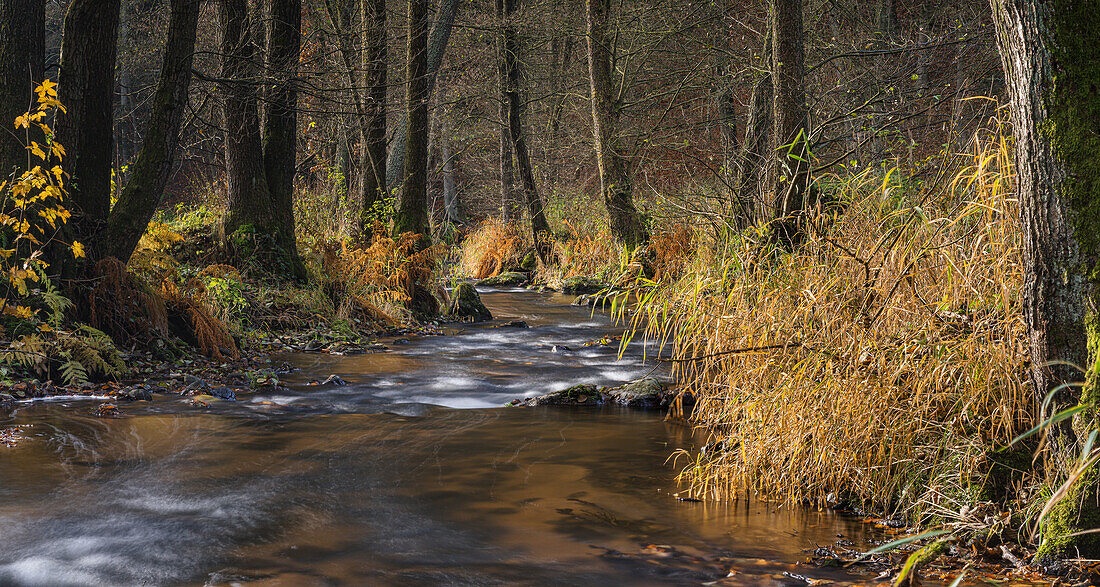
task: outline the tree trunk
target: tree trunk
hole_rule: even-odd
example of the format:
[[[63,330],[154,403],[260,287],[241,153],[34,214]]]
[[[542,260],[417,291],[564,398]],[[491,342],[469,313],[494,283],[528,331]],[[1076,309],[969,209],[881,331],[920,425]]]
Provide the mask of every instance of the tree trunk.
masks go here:
[[[574,51],[574,37],[564,34],[555,38],[552,44],[553,64],[551,70],[554,76],[552,83],[552,96],[554,100],[548,125],[548,135],[546,139],[546,166],[547,192],[552,197],[556,190],[558,183],[557,179],[560,171],[558,167],[558,151],[561,138],[561,122],[565,108],[566,96],[563,90],[564,85],[562,81],[568,73]]]
[[[779,153],[778,183],[776,187],[778,216],[786,221],[801,213],[807,205],[806,197],[809,175],[807,140],[807,109],[805,101],[804,62],[804,38],[802,14],[802,0],[775,0],[772,12],[772,70],[774,78],[773,124],[776,147]]]
[[[360,193],[361,203],[360,232],[368,232],[370,222],[377,218],[376,204],[385,200],[386,192],[386,137],[387,123],[386,119],[387,83],[387,37],[385,0],[361,0],[363,31],[363,63],[366,91],[363,113],[365,119],[361,125],[360,168]]]
[[[442,160],[442,175],[444,206],[445,214],[448,221],[453,224],[458,224],[462,223],[461,207],[458,197],[455,173],[454,154],[452,150],[449,136],[450,128],[446,115],[441,113],[439,117],[439,141]]]
[[[426,246],[430,241],[427,207],[427,195],[426,191],[427,177],[428,109],[431,91],[428,78],[432,76],[427,63],[427,34],[428,0],[409,0],[407,19],[407,79],[406,84],[407,124],[405,159],[404,169],[407,171],[397,203],[394,218],[394,234],[412,232],[423,236],[421,243]]]
[[[264,123],[262,142],[265,176],[273,209],[277,243],[282,247],[294,277],[301,279],[305,277],[305,271],[297,252],[294,211],[294,184],[297,166],[297,149],[298,67],[301,49],[301,0],[269,0],[267,20],[267,60],[269,71],[273,78],[269,81],[267,93],[267,113]]]
[[[503,50],[507,85],[504,95],[508,111],[508,125],[512,150],[515,155],[521,182],[523,199],[526,205],[531,224],[532,237],[539,257],[544,263],[550,262],[551,244],[550,228],[545,213],[543,202],[539,195],[525,135],[524,124],[525,107],[521,87],[524,77],[522,66],[523,62],[519,57],[519,46],[515,26],[512,20],[521,0],[503,0]]]
[[[98,251],[91,251],[97,257],[112,256],[124,261],[128,260],[141,237],[160,202],[174,164],[181,123],[187,106],[198,18],[202,0],[171,0],[171,13],[160,78],[156,92],[153,97],[152,110],[140,152],[132,167],[129,179],[109,217],[107,232]]]
[[[7,129],[11,129],[13,120],[30,109],[35,84],[43,81],[44,51],[45,40],[44,15],[45,0],[0,0],[0,123]],[[22,138],[8,132],[0,132],[0,181],[6,180],[14,169],[25,169],[28,161]]]
[[[759,74],[752,86],[745,125],[745,130],[737,165],[739,171],[731,210],[737,227],[744,228],[761,219],[770,219],[775,213],[775,203],[768,197],[773,190],[771,179],[774,173],[773,128],[772,106],[774,97],[774,78],[771,73],[771,43],[772,33],[769,27],[765,37],[762,62],[766,64],[767,70]]]
[[[442,0],[439,8],[436,13],[436,19],[432,27],[428,44],[425,70],[427,79],[427,96],[430,98],[450,37],[460,0]],[[405,181],[406,143],[409,134],[408,130],[409,120],[406,113],[395,129],[392,147],[389,152],[385,179],[389,190],[393,190]]]
[[[625,148],[616,128],[620,104],[613,91],[617,84],[612,83],[612,61],[613,53],[607,32],[610,0],[586,0],[587,39],[594,138],[602,192],[609,216],[612,235],[627,248],[632,250],[645,244],[648,240],[648,233],[643,218],[633,204],[633,189],[630,165],[625,156]]]
[[[1029,0],[992,0],[993,10],[1007,88],[1012,107],[1017,185],[1024,236],[1024,271],[1023,304],[1030,344],[1032,381],[1039,399],[1062,386],[1054,399],[1052,412],[1081,403],[1089,407],[1071,426],[1052,429],[1056,464],[1060,466],[1060,484],[1068,474],[1080,447],[1096,427],[1100,350],[1100,320],[1097,315],[1100,280],[1097,273],[1100,250],[1100,162],[1100,103],[1095,48],[1100,42],[1100,30],[1095,25],[1100,13],[1095,3]],[[1097,474],[1094,466],[1052,510],[1042,528],[1043,541],[1037,555],[1042,562],[1079,554],[1086,559],[1100,557],[1100,534],[1070,535],[1100,526]],[[1087,368],[1084,388],[1066,385],[1081,381],[1080,373],[1065,363]]]
[[[276,236],[276,219],[266,178],[259,122],[257,90],[259,78],[254,66],[255,52],[248,15],[247,0],[218,0],[219,18],[222,34],[222,90],[224,98],[226,180],[228,191],[227,213],[224,222],[224,232],[227,237],[242,228],[249,227],[257,233]]]
[[[59,98],[68,113],[59,116],[55,129],[59,141],[67,151],[64,167],[71,177],[67,185],[69,207],[72,214],[65,231],[76,241],[89,241],[105,227],[110,212],[111,184],[114,127],[113,114],[113,100],[120,0],[72,0],[64,19]],[[63,274],[73,276],[73,267],[69,267]],[[76,264],[75,260],[69,259],[65,264]]]
[[[501,215],[504,222],[510,224],[516,223],[519,219],[520,213],[519,203],[516,194],[514,157],[509,118],[508,91],[509,84],[508,61],[506,39],[506,24],[508,0],[496,0],[496,14],[500,31],[497,41],[497,73],[500,99],[498,109],[500,124],[498,139],[499,147],[498,152],[499,158]]]
[[[749,226],[764,215],[771,215],[775,208],[765,196],[771,189],[768,179],[772,165],[772,115],[771,104],[774,91],[772,74],[764,73],[753,83],[745,127],[745,134],[738,163],[739,171],[736,187],[732,213],[738,225],[743,228]]]

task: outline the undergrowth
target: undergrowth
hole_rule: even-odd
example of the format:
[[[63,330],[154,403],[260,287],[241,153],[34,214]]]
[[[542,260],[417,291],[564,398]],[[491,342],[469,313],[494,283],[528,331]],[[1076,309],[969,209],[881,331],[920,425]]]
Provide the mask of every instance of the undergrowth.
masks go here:
[[[748,495],[781,502],[822,503],[846,499],[905,512],[911,519],[959,517],[986,496],[986,482],[992,470],[991,452],[1034,424],[1034,404],[1021,375],[1026,355],[1019,298],[1022,279],[1017,204],[1013,197],[1009,144],[999,127],[975,137],[967,165],[925,180],[906,177],[902,169],[842,172],[818,179],[839,204],[818,213],[801,246],[793,253],[772,246],[765,226],[701,246],[679,266],[672,264],[663,279],[639,279],[632,324],[660,343],[683,391],[697,400],[690,418],[709,434],[708,450],[696,456],[681,453],[682,481],[694,496],[729,500]],[[944,165],[959,158],[944,156]]]

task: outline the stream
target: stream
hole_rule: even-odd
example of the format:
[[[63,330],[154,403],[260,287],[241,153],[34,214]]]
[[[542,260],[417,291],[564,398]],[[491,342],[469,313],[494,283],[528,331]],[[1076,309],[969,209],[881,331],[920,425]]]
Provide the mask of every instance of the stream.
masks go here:
[[[504,403],[584,382],[611,386],[651,373],[637,343],[619,360],[617,346],[583,345],[619,331],[605,316],[571,305],[565,296],[509,289],[481,291],[496,319],[490,324],[454,326],[447,335],[381,340],[391,351],[353,356],[306,354],[273,356],[301,368],[283,381],[290,391],[260,392],[198,410],[173,395],[157,395],[153,402],[122,403],[123,417],[103,419],[91,415],[98,401],[66,399],[20,403],[14,413],[0,416],[0,429],[20,426],[26,440],[13,448],[0,448],[0,585],[290,585],[699,584],[724,578],[722,585],[807,585],[800,575],[843,583],[868,580],[841,569],[818,569],[804,563],[807,550],[845,538],[865,548],[868,525],[827,511],[775,509],[748,499],[732,505],[675,500],[677,466],[668,458],[678,449],[697,451],[704,439],[688,427],[663,419],[663,413],[612,408],[502,408]],[[343,387],[306,385],[335,373],[350,383]],[[506,320],[524,320],[531,328],[496,328]]]

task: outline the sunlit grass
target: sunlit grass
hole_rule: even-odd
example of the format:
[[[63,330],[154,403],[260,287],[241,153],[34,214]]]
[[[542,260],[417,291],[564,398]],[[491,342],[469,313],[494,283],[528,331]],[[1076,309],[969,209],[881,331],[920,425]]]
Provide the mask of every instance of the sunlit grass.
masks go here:
[[[723,499],[749,494],[774,500],[820,502],[837,494],[887,507],[903,504],[940,518],[979,498],[989,469],[988,448],[1003,445],[1034,423],[1033,404],[1021,375],[1026,355],[1020,304],[1021,268],[1019,231],[1008,143],[997,130],[975,136],[967,165],[950,170],[947,181],[915,181],[898,169],[840,173],[819,178],[821,187],[844,204],[821,213],[794,254],[769,246],[765,228],[699,247],[678,278],[641,281],[635,325],[661,344],[683,389],[698,399],[692,419],[724,448],[684,461],[681,479],[694,496]]]

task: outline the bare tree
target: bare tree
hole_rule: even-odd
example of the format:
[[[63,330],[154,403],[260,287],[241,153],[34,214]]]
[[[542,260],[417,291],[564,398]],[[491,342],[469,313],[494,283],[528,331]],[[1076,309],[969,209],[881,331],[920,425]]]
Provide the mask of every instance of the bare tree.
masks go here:
[[[774,86],[773,117],[773,134],[779,154],[778,183],[776,187],[778,216],[788,228],[787,237],[793,237],[791,221],[805,208],[809,179],[809,162],[804,54],[804,36],[802,14],[802,0],[775,0],[771,14],[772,46],[771,66]]]
[[[511,146],[511,150],[515,156],[520,177],[523,199],[526,205],[531,224],[532,238],[539,256],[543,262],[548,262],[551,251],[549,236],[550,228],[545,213],[544,204],[538,192],[525,135],[524,122],[525,109],[524,98],[521,89],[524,77],[522,66],[523,60],[519,58],[519,45],[513,19],[520,0],[503,0],[502,31],[505,72],[505,87],[504,96],[507,107],[507,120]]]

